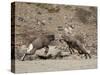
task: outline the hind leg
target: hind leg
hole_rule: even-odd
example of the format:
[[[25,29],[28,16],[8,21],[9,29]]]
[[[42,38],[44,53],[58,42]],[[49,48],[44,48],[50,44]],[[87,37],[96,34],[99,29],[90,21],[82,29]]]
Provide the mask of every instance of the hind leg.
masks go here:
[[[82,51],[78,51],[79,55],[81,55],[81,57],[82,59],[84,55],[85,59],[89,58],[88,57],[87,53]]]
[[[85,57],[85,59],[89,58],[90,60],[91,56],[85,49],[83,52],[83,53]]]
[[[21,59],[21,61],[25,61],[24,60],[27,55],[34,55],[36,51],[36,49],[34,49],[29,52],[25,53]]]
[[[91,58],[90,54],[86,51],[86,49],[84,45],[80,45],[79,48],[81,52],[81,54],[84,54],[86,60],[88,57]]]
[[[24,61],[24,59],[26,55],[26,53],[21,57],[21,61]]]
[[[81,56],[83,54],[85,57],[86,60],[89,56],[89,59],[91,59],[91,55],[90,54],[86,52],[87,53],[82,53]]]

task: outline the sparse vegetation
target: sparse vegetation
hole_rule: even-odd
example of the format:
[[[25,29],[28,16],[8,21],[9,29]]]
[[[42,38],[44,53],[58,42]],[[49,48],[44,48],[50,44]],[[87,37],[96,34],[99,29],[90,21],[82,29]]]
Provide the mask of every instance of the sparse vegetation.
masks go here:
[[[51,34],[59,35],[59,34],[63,33],[64,27],[66,27],[65,24],[66,23],[67,23],[66,25],[74,25],[74,32],[71,33],[74,34],[77,39],[81,41],[81,43],[86,43],[86,47],[90,50],[92,54],[96,55],[97,53],[97,43],[96,45],[97,40],[95,39],[96,37],[96,29],[97,27],[93,25],[97,25],[96,24],[97,13],[96,15],[97,9],[94,7],[87,7],[79,8],[79,6],[73,6],[67,5],[69,6],[63,6],[59,7],[59,5],[46,4],[42,4],[40,3],[36,4],[26,3],[27,7],[22,7],[24,6],[20,5],[20,9],[16,7],[16,14],[15,16],[17,16],[15,25],[16,31],[15,33],[16,37],[15,36],[16,41],[15,43],[16,47],[15,51],[16,55],[16,59],[20,59],[20,58],[23,54],[25,51],[23,50],[22,52],[21,48],[24,44],[27,47],[30,42],[36,37],[40,35]],[[59,48],[60,49],[63,51],[63,48],[66,51],[68,51],[67,45]],[[51,43],[52,47],[54,45],[58,45],[59,42],[55,42],[57,41]],[[89,36],[86,36],[80,33],[81,32],[85,33]],[[26,59],[32,59],[31,56]],[[64,18],[65,14],[66,16],[67,15],[65,20]],[[88,46],[91,42],[91,46],[92,47]],[[78,18],[76,19],[74,21],[74,18]],[[74,12],[70,11],[73,10]],[[35,10],[38,9],[38,11]],[[34,4],[34,9],[33,7]],[[74,7],[75,9],[72,8]],[[73,24],[76,23],[78,24]],[[63,8],[63,12],[62,10]],[[44,21],[45,19],[45,23]],[[36,57],[35,59],[37,59]],[[47,13],[44,13],[45,12]],[[71,20],[73,21],[70,21]]]
[[[80,22],[82,22],[84,24],[89,24],[96,23],[96,12],[97,12],[96,8],[90,7],[90,10],[88,10],[81,8],[77,8],[76,11],[76,16]]]
[[[43,3],[44,4],[39,3],[35,3],[19,2],[15,2],[16,7],[15,5],[16,12],[15,15],[12,15],[12,19],[13,21],[15,17],[15,51],[13,50],[14,46],[12,46],[12,50],[11,54],[16,56],[13,64],[12,65],[15,69],[11,68],[16,71],[13,72],[19,73],[38,72],[51,71],[70,70],[88,69],[92,69],[97,68],[97,26],[97,8],[88,6],[82,6],[64,5],[49,4]],[[29,51],[29,46],[31,42],[41,35],[45,35],[48,34],[54,34],[55,36],[55,40],[49,44],[49,53],[48,51],[46,56],[45,53],[45,48],[44,48],[37,50],[35,54],[33,55],[26,56],[25,61],[21,61],[22,56],[27,52],[25,51],[29,52],[29,53],[33,50]],[[86,52],[83,51],[83,53],[84,53],[88,52],[91,56],[92,58],[90,59],[86,59],[85,61],[84,54],[80,54],[79,55],[77,48],[76,50],[74,45],[74,50],[73,54],[70,54],[68,44],[64,43],[61,43],[59,39],[61,38],[61,34],[64,34],[65,27],[71,31],[70,34],[82,43],[80,44],[83,45],[85,44],[86,50]],[[14,40],[11,42],[13,42],[12,45],[14,44]],[[38,43],[37,45],[41,44],[42,43]],[[14,56],[11,58],[14,59]],[[68,32],[68,30],[65,31]],[[16,52],[15,53],[15,54],[12,53]]]

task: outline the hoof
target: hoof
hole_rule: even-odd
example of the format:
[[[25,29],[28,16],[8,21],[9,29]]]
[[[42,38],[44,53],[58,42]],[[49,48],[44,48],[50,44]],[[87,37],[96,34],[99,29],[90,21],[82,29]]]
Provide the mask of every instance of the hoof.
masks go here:
[[[19,60],[24,61],[24,59],[22,58]]]
[[[25,55],[25,53],[22,58],[21,56],[21,61],[24,61]]]
[[[23,60],[21,59],[21,61],[25,61]]]

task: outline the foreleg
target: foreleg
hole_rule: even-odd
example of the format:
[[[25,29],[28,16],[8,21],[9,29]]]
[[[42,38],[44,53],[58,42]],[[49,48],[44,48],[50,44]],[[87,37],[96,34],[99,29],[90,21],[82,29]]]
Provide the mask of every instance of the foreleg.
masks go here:
[[[70,54],[73,54],[74,50],[70,47],[72,46],[68,46],[69,48]]]

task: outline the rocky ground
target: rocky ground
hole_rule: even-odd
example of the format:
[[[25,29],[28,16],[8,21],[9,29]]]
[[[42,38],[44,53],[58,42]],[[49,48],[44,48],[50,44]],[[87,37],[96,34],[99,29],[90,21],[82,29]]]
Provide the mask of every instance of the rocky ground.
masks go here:
[[[16,5],[15,9],[15,48],[16,66],[16,71],[17,73],[28,72],[48,71],[66,70],[83,69],[92,69],[97,67],[97,28],[96,15],[97,10],[96,7],[79,6],[61,5],[61,6],[54,4],[55,5],[46,4],[42,4],[36,3],[38,4],[32,3],[20,3],[18,2],[14,4]],[[27,49],[28,45],[32,39],[33,38],[42,34],[55,34],[56,38],[58,38],[58,35],[62,33],[63,33],[63,28],[70,26],[74,29],[73,30],[72,34],[74,35],[78,35],[84,39],[85,41],[86,46],[87,50],[89,50],[92,57],[92,59],[88,59],[86,60],[83,58],[82,58],[76,54],[70,55],[68,51],[67,47],[65,48],[67,49],[65,53],[65,55],[63,55],[63,51],[62,51],[62,55],[64,56],[66,56],[59,59],[52,59],[52,58],[44,60],[38,58],[37,60],[32,60],[35,59],[34,56],[31,58],[30,57],[25,60],[27,61],[20,61],[21,56],[26,52],[26,47]],[[53,45],[51,44],[49,53],[50,53],[50,51],[53,56],[63,49],[60,48],[55,50],[51,48],[55,46],[63,47],[67,45],[64,45],[64,46],[60,44],[56,41]],[[41,55],[43,53],[44,53],[42,49],[42,53],[40,50],[40,53],[37,50],[37,55]],[[30,61],[28,60],[33,59]]]

